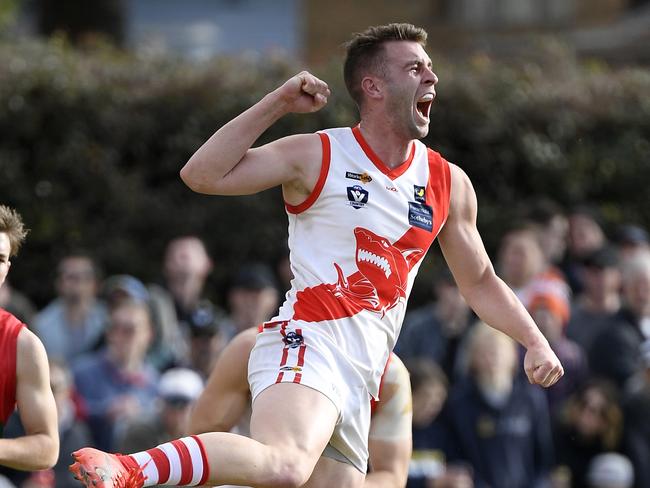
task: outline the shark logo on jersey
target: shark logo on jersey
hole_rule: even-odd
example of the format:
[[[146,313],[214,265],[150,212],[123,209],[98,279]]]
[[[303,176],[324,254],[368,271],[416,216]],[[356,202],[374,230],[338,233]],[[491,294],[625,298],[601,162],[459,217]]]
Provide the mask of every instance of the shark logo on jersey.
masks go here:
[[[365,228],[355,227],[354,232],[356,244],[355,261],[358,270],[347,277],[338,264],[333,263],[337,274],[337,282],[333,284],[325,284],[307,288],[297,293],[297,301],[294,307],[294,320],[316,321],[340,318],[354,315],[362,310],[372,311],[383,315],[401,302],[405,302],[409,270],[423,257],[425,250],[434,238],[420,235],[414,227],[406,233],[401,243],[393,244],[387,239]],[[422,247],[406,247],[415,244]]]
[[[355,185],[351,187],[347,187],[347,196],[349,203],[353,208],[357,209],[367,206],[369,196],[369,192],[358,185]]]

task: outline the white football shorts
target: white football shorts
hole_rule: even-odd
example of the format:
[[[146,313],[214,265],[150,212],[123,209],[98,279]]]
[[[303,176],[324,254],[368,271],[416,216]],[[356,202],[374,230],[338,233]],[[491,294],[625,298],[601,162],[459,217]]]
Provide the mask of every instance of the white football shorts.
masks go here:
[[[274,384],[284,382],[293,382],[312,388],[322,393],[333,402],[340,414],[329,444],[323,455],[352,465],[360,471],[366,474],[368,457],[368,436],[370,425],[370,394],[359,372],[327,335],[319,331],[318,325],[301,326],[288,321],[278,321],[264,324],[249,358],[248,376],[253,402],[262,391]]]

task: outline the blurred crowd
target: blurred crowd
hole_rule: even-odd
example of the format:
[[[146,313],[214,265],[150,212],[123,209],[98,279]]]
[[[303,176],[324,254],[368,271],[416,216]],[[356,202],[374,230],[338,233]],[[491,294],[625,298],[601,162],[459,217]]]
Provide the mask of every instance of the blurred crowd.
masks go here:
[[[650,242],[646,229],[632,223],[611,228],[592,207],[564,209],[548,201],[540,201],[502,235],[495,261],[497,272],[523,302],[563,363],[566,376],[548,391],[527,383],[522,366],[524,350],[510,339],[479,321],[463,300],[448,269],[438,269],[433,278],[430,303],[409,310],[395,351],[410,369],[413,398],[413,450],[408,487],[570,488],[650,488]],[[179,236],[168,243],[161,265],[161,283],[146,283],[128,273],[104,277],[90,252],[71,251],[58,262],[52,302],[37,311],[26,294],[6,283],[0,290],[0,305],[25,322],[42,339],[51,362],[51,384],[58,407],[61,439],[61,458],[52,472],[31,474],[5,470],[1,472],[13,485],[36,488],[76,486],[67,469],[71,452],[88,444],[107,451],[135,452],[181,436],[190,410],[223,347],[235,334],[272,318],[292,280],[287,258],[276,264],[248,263],[238,269],[220,301],[206,295],[206,284],[214,264],[200,236]],[[17,415],[5,427],[5,437],[19,435],[22,429]]]

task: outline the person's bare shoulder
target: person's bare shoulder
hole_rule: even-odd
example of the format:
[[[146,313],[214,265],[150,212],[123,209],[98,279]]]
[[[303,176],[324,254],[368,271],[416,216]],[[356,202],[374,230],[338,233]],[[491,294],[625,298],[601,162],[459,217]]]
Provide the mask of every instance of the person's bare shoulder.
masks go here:
[[[247,380],[249,355],[255,344],[257,333],[257,329],[253,327],[242,331],[231,340],[221,353],[210,376],[208,383],[208,390],[214,382],[214,384],[228,384],[230,388],[234,390],[241,389],[248,389],[248,384]]]
[[[466,172],[457,165],[449,162],[452,180],[451,187],[450,218],[466,218],[471,217],[476,210],[476,197],[474,189],[470,179]]]
[[[24,378],[31,379],[36,374],[41,374],[48,369],[48,361],[45,348],[39,338],[31,331],[25,327],[20,332],[17,339],[17,375],[19,379]]]
[[[251,327],[241,332],[234,337],[231,342],[229,346],[233,349],[233,353],[242,353],[243,357],[247,357],[255,344],[258,333],[257,328]]]

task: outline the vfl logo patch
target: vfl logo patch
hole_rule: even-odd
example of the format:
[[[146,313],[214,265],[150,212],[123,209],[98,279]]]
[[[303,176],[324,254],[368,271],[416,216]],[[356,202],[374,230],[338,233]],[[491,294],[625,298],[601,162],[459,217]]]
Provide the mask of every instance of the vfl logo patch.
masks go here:
[[[360,181],[365,184],[371,182],[372,180],[371,176],[369,175],[365,172],[361,174],[347,171],[345,177],[346,175],[346,178],[355,180]]]
[[[428,205],[414,202],[409,202],[409,212],[408,214],[409,224],[427,231],[431,233],[433,226],[433,214],[432,207]]]
[[[289,331],[283,339],[284,344],[290,348],[296,348],[300,346],[304,343],[304,339],[302,335],[297,333],[293,331]]]
[[[356,209],[364,207],[368,202],[369,193],[360,186],[359,185],[355,185],[351,187],[347,187],[347,195],[350,205]]]
[[[426,203],[425,192],[425,187],[423,186],[414,185],[414,201],[422,203]]]

